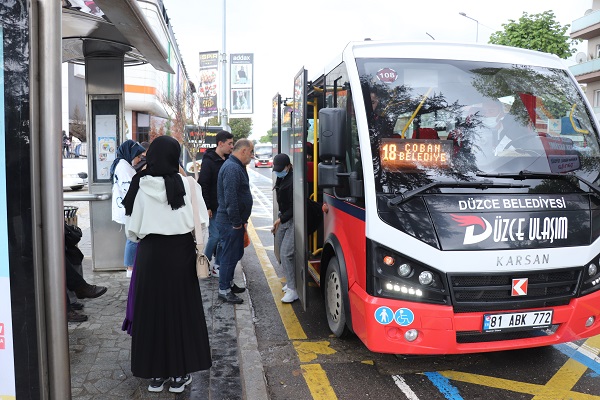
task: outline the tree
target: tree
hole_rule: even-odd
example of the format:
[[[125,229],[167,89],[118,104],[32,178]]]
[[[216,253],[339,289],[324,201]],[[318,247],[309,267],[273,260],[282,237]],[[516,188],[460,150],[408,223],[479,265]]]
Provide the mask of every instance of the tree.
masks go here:
[[[272,143],[273,133],[272,134],[272,129],[267,130],[267,134],[261,137],[260,136],[259,142],[262,143]]]
[[[252,129],[252,118],[233,118],[228,121],[231,131],[234,137],[234,143],[239,139],[244,138],[248,138]],[[219,126],[220,124],[219,118],[215,116],[208,119],[207,124],[209,126]]]
[[[73,113],[73,118],[69,122],[69,130],[71,135],[75,136],[83,142],[86,142],[86,123],[85,118],[80,111],[79,106],[75,106]]]
[[[250,134],[252,127],[252,118],[234,118],[229,120],[229,124],[231,128],[231,132],[234,137],[234,142],[242,138],[247,138]]]
[[[179,89],[172,93],[160,93],[156,95],[160,103],[167,109],[169,116],[169,120],[166,127],[167,131],[166,133],[174,137],[178,142],[182,143],[184,139],[184,128],[186,124],[193,123],[194,97],[190,90]],[[191,116],[187,116],[188,110],[191,114]]]
[[[554,54],[563,59],[567,59],[577,51],[575,46],[581,41],[578,39],[571,39],[566,33],[570,25],[561,26],[555,19],[555,14],[551,11],[546,11],[542,13],[530,15],[524,11],[522,16],[517,22],[511,19],[508,23],[502,25],[505,31],[497,31],[490,36],[489,43],[516,47],[544,52]]]

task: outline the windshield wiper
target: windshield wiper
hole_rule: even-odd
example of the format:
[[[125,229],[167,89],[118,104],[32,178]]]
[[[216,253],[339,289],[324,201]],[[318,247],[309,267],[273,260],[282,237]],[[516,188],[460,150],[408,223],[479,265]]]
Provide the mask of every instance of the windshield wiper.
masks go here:
[[[588,186],[594,192],[598,195],[600,195],[600,187],[597,185],[575,174],[564,174],[548,172],[539,172],[533,171],[523,170],[517,173],[501,173],[495,174],[491,173],[477,174],[477,176],[491,178],[491,177],[498,178],[509,178],[517,180],[532,179],[545,179],[543,178],[552,179],[557,178],[566,180],[574,178]]]
[[[490,188],[525,188],[530,187],[529,185],[519,184],[505,184],[495,183],[489,180],[482,181],[473,182],[453,181],[449,181],[445,182],[441,181],[431,183],[410,191],[403,192],[394,198],[388,201],[388,205],[392,206],[396,206],[405,202],[417,195],[433,188],[440,188],[444,187],[451,188],[472,188],[484,190]]]

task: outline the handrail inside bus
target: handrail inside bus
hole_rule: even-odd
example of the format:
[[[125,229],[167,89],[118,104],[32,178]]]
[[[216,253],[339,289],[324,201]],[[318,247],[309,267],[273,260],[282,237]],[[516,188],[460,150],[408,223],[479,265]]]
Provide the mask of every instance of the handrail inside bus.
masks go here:
[[[589,131],[587,130],[578,128],[575,123],[573,115],[576,106],[575,102],[572,107],[569,115],[570,123],[571,123],[574,130],[579,133],[585,134],[589,134]]]
[[[405,137],[405,133],[408,127],[412,122],[423,105],[429,94],[433,88],[434,87],[430,87],[427,92],[423,97],[422,101],[421,101],[416,109],[411,116],[402,130],[401,135],[402,139],[406,138]]]

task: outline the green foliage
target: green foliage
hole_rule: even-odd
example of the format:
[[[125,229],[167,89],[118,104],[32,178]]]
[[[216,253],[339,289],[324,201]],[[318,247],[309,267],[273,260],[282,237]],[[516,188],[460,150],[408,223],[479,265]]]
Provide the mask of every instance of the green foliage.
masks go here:
[[[542,13],[530,15],[524,11],[522,16],[518,21],[510,20],[507,24],[502,24],[504,31],[497,31],[490,36],[489,43],[516,47],[544,52],[554,54],[563,59],[567,59],[577,51],[576,46],[580,41],[579,39],[571,40],[569,36],[565,34],[570,25],[561,26],[555,19],[555,14],[551,11],[546,11]]]
[[[259,142],[262,143],[272,143],[273,133],[272,134],[272,129],[267,130],[267,134],[261,137],[260,136]]]
[[[209,118],[207,122],[207,126],[216,126],[220,125],[220,122],[217,116],[216,116]]]
[[[242,138],[247,138],[251,132],[252,126],[252,118],[233,118],[229,120],[229,125],[231,128],[231,132],[234,137],[234,142]]]
[[[228,121],[232,133],[234,137],[234,142],[242,138],[247,138],[250,134],[252,127],[252,118],[233,118]],[[207,126],[220,126],[221,122],[217,116],[209,118],[208,121]]]

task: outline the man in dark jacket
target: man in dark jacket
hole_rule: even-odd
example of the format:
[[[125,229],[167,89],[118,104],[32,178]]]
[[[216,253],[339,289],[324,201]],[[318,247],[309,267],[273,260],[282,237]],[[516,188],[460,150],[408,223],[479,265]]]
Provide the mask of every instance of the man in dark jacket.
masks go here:
[[[218,175],[217,185],[218,203],[216,222],[219,232],[221,246],[218,250],[218,257],[220,261],[219,286],[219,298],[230,303],[239,304],[244,301],[234,293],[242,293],[245,289],[233,284],[234,271],[238,261],[242,258],[244,251],[244,238],[245,226],[251,214],[253,199],[250,190],[248,173],[246,167],[252,159],[254,151],[254,144],[249,139],[239,139],[235,144],[231,155],[221,168]]]
[[[198,179],[209,216],[209,237],[204,252],[210,262],[214,254],[215,260],[211,267],[211,274],[219,278],[219,271],[220,259],[216,256],[219,243],[219,235],[215,219],[218,207],[217,188],[217,178],[222,165],[232,152],[233,146],[233,136],[229,131],[222,130],[216,134],[216,140],[217,146],[207,150],[203,157]]]

